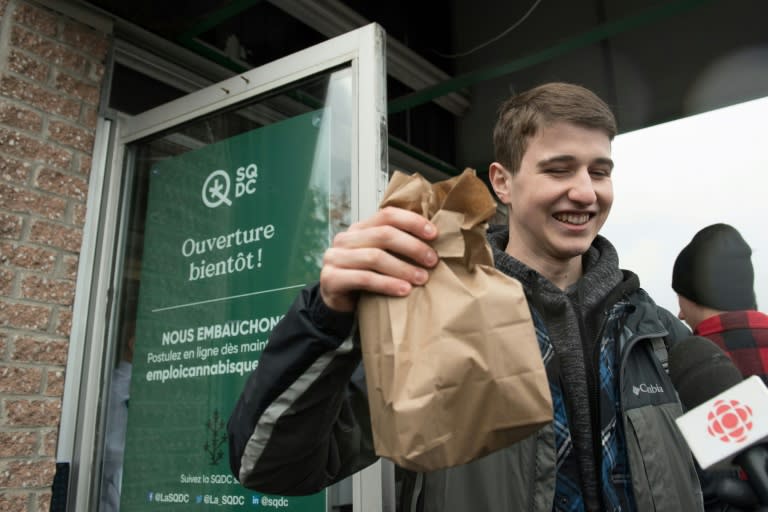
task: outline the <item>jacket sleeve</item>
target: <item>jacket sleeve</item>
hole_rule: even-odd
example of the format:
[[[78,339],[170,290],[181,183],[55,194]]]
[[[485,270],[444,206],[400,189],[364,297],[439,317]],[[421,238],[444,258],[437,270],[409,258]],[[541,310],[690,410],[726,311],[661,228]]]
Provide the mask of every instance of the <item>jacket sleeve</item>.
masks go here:
[[[284,495],[304,495],[314,493],[375,462],[365,385],[359,346],[350,336],[354,329],[354,314],[338,313],[327,308],[320,297],[318,284],[302,290],[289,311],[274,329],[256,370],[250,375],[228,421],[230,468],[243,486],[266,493]]]

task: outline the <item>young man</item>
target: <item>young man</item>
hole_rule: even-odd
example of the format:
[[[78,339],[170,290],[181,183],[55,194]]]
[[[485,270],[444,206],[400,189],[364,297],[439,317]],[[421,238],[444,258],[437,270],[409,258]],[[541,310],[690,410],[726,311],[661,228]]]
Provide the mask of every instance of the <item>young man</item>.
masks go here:
[[[708,338],[729,354],[738,368],[745,376],[758,375],[768,384],[768,316],[758,311],[754,291],[754,272],[751,260],[751,248],[736,229],[728,224],[718,223],[706,227],[699,231],[677,257],[673,268],[672,287],[678,295],[680,311],[678,316],[693,329],[694,334]]]
[[[673,421],[682,409],[658,355],[665,356],[664,341],[670,346],[689,332],[671,313],[660,308],[640,289],[636,275],[619,269],[616,250],[598,234],[613,204],[611,142],[617,130],[611,110],[591,92],[576,85],[553,83],[515,96],[502,105],[494,133],[496,160],[490,167],[490,181],[499,200],[508,206],[509,225],[488,232],[497,268],[522,282],[528,298],[553,397],[555,420],[530,437],[469,464],[425,474],[407,474],[400,497],[400,509],[430,512],[487,511],[692,511],[702,509],[701,493],[691,456]],[[407,211],[386,208],[335,237],[332,247],[326,252],[319,285],[303,291],[272,336],[257,371],[248,382],[230,420],[230,463],[243,485],[275,494],[300,494],[316,491],[375,461],[361,371],[357,371],[361,357],[352,318],[361,289],[400,297],[426,282],[437,257],[428,244],[437,234],[427,219]]]

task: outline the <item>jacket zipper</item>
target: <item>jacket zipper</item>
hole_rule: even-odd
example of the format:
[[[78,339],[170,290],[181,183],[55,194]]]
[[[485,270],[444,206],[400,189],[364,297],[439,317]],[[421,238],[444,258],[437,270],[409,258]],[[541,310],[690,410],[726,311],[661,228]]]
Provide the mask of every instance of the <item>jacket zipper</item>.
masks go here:
[[[533,452],[531,460],[534,461],[534,467],[533,476],[530,480],[530,484],[528,496],[529,512],[535,512],[534,505],[534,494],[536,481],[536,477],[538,473],[537,468],[537,454],[539,443],[541,436],[540,430],[535,434],[536,438],[535,442],[531,443],[531,451]]]
[[[410,502],[409,510],[412,512],[418,512],[418,503],[421,493],[423,489],[424,477],[424,473],[418,472],[416,476]]]
[[[591,412],[592,416],[593,426],[597,424],[597,429],[593,429],[593,444],[595,448],[598,448],[596,466],[599,491],[602,497],[602,444],[600,440],[599,407],[599,378],[590,380],[590,398],[594,400],[594,407]],[[619,345],[619,339],[616,339],[616,344],[615,349],[620,357],[619,360],[619,366],[618,379],[616,383],[619,404],[622,409],[623,398],[621,392],[621,388],[624,378],[625,364],[629,353],[633,346],[641,340],[667,336],[669,332],[664,330],[657,333],[646,334],[641,336],[635,336],[628,341],[623,349]],[[594,347],[593,362],[599,372],[600,364],[600,349],[603,332],[606,326],[609,311],[604,311],[603,317]],[[592,371],[587,374],[592,376]]]
[[[608,312],[604,311],[600,325],[597,331],[593,346],[593,356],[591,359],[592,368],[588,369],[587,374],[589,385],[589,397],[591,405],[590,410],[592,429],[592,439],[593,451],[596,457],[595,462],[595,476],[598,487],[598,496],[602,502],[603,485],[602,478],[602,454],[601,431],[599,406],[600,402],[599,397],[600,389],[599,385],[600,381],[600,356],[601,342],[607,322]],[[596,368],[597,376],[593,373]]]

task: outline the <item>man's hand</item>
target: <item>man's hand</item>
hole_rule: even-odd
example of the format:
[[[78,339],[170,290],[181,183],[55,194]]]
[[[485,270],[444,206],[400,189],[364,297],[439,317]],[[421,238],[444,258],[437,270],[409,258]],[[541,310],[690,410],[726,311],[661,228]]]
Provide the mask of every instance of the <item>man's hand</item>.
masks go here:
[[[406,296],[414,285],[423,285],[428,279],[427,269],[433,267],[438,261],[437,253],[425,242],[437,237],[436,227],[419,214],[398,208],[385,207],[368,219],[354,224],[346,231],[335,236],[331,247],[325,253],[320,276],[320,291],[322,299],[329,308],[339,311],[349,312],[355,309],[359,292],[366,291],[393,296]]]

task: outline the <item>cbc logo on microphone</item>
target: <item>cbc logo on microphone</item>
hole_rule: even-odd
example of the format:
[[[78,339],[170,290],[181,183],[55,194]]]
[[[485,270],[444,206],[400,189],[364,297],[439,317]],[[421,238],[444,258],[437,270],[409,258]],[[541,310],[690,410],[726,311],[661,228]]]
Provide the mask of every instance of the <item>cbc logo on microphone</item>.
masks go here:
[[[752,417],[753,413],[751,407],[736,400],[726,400],[720,399],[715,402],[707,416],[708,422],[708,433],[714,437],[725,443],[735,442],[740,443],[746,440],[749,432],[753,427]]]

